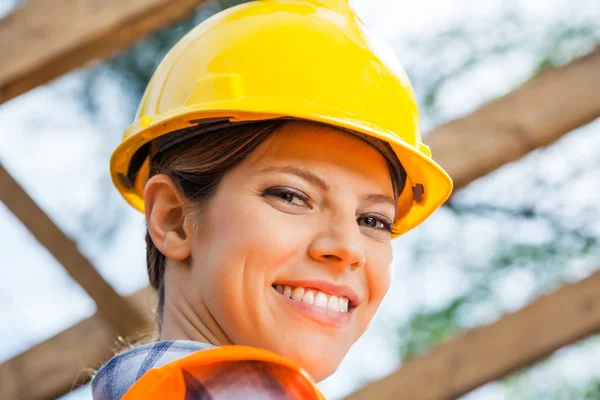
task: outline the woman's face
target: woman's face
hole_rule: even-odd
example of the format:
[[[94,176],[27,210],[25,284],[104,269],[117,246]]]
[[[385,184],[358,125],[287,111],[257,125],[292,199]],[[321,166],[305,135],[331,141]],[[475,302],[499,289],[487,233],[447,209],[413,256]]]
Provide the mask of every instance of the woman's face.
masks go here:
[[[378,151],[358,138],[334,129],[306,123],[290,123],[224,177],[215,194],[203,209],[193,233],[189,274],[179,285],[182,295],[196,299],[186,312],[200,314],[207,311],[232,343],[268,349],[292,359],[319,381],[333,373],[351,346],[367,328],[389,287],[392,274],[392,255],[389,230],[396,211],[392,182],[386,161]]]

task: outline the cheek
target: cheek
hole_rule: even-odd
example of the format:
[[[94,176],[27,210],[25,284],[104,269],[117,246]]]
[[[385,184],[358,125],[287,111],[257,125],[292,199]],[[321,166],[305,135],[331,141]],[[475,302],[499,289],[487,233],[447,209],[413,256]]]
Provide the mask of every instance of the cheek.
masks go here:
[[[388,246],[372,251],[369,265],[366,272],[367,274],[367,283],[369,287],[369,307],[375,309],[371,311],[374,315],[390,287],[393,276],[393,259],[391,246]]]
[[[245,201],[233,202],[224,205],[208,219],[206,226],[209,230],[204,236],[209,236],[211,244],[209,249],[213,259],[219,259],[220,268],[223,274],[234,274],[230,278],[242,273],[246,275],[269,275],[276,272],[277,268],[288,261],[300,255],[307,229],[306,224],[300,224],[300,217],[280,212],[258,198],[250,198]]]
[[[283,270],[287,271],[301,264],[302,255],[307,253],[301,249],[308,231],[307,223],[302,225],[299,217],[283,213],[275,209],[260,198],[249,196],[224,199],[214,198],[219,207],[209,207],[202,218],[202,225],[194,245],[193,257],[194,281],[200,283],[199,290],[204,302],[228,336],[236,342],[247,343],[249,338],[241,336],[251,333],[258,336],[257,326],[265,325],[258,323],[269,317],[265,310],[265,298],[272,283]]]

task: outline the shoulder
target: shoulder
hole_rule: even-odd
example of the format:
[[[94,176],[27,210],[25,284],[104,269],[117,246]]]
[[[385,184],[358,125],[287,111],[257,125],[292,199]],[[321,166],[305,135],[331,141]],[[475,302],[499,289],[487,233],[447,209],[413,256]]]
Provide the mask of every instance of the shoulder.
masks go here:
[[[168,363],[204,349],[215,347],[209,344],[192,341],[177,340],[175,341],[162,341],[133,347],[116,355],[108,362],[98,370],[92,380],[92,391],[94,400],[107,400],[120,399],[135,382],[151,368],[160,367]]]
[[[151,399],[166,399],[173,398],[191,400],[195,399],[210,400],[241,399],[324,399],[310,377],[290,361],[268,351],[242,346],[224,346],[193,354],[158,368],[150,369],[125,395],[124,400]]]

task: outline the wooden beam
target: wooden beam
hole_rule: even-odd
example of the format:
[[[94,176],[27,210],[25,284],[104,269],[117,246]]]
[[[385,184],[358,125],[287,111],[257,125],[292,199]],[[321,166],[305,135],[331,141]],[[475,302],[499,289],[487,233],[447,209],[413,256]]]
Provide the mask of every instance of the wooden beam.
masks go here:
[[[600,117],[600,46],[590,53],[564,66],[547,70],[506,95],[490,102],[472,113],[435,129],[425,140],[431,148],[434,158],[447,170],[454,181],[457,188],[463,187],[472,181],[489,173],[503,165],[516,160],[533,150],[552,143],[567,133]]]
[[[552,294],[544,296],[519,311],[505,316],[493,324],[473,329],[436,347],[426,354],[406,360],[398,371],[379,381],[370,384],[345,399],[348,400],[393,399],[404,398],[414,400],[431,400],[452,399],[463,395],[488,382],[501,378],[548,356],[557,349],[600,331],[600,271],[577,283],[566,285]]]
[[[553,142],[565,134],[591,121],[600,116],[600,78],[596,72],[600,69],[600,48],[565,66],[548,70],[507,95],[493,101],[471,114],[441,126],[428,135],[426,141],[432,149],[435,159],[447,169],[459,188],[507,163],[518,159],[530,151]],[[130,45],[145,35],[190,13],[204,0],[105,0],[101,2],[90,0],[32,0],[0,21],[0,59],[7,60],[0,71],[0,103],[12,98],[92,60],[101,59]]]
[[[0,364],[0,399],[21,399],[42,400],[55,399],[90,380],[92,372],[113,356],[115,351],[119,346],[116,334],[100,313],[82,321],[52,338],[33,347],[12,359]],[[153,290],[148,287],[131,296],[126,300],[144,316],[145,326],[150,326],[153,318],[152,310],[155,304],[155,295]]]
[[[99,312],[121,336],[127,337],[136,333],[144,320],[137,310],[117,294],[85,257],[80,253],[75,243],[62,232],[36,204],[0,164],[0,199],[29,230],[33,235],[55,258],[66,270],[74,280],[78,282],[96,303]]]
[[[91,61],[105,58],[118,51],[126,48],[150,33],[160,28],[192,14],[199,4],[207,0],[31,0],[0,21],[0,59],[2,63],[0,70],[0,104]]]
[[[456,398],[488,382],[505,376],[546,357],[558,349],[600,331],[600,271],[577,283],[565,286],[554,293],[542,297],[520,311],[505,316],[493,324],[473,329],[435,348],[423,355],[406,360],[401,369],[380,381],[372,383],[348,397],[347,400],[396,399],[400,396],[416,400],[432,400]],[[56,398],[90,379],[90,375],[85,372],[85,368],[96,368],[109,359],[115,347],[116,337],[100,315],[96,314],[61,333],[0,365],[0,398],[13,398],[46,399]],[[145,321],[153,319],[149,305],[154,303],[154,291],[146,287],[129,298],[141,310],[145,310]]]

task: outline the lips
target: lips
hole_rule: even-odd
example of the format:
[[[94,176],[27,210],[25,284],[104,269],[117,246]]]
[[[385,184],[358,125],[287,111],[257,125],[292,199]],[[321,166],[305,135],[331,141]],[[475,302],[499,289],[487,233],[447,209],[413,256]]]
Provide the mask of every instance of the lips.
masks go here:
[[[281,285],[282,287],[289,286],[292,290],[298,287],[302,287],[305,291],[310,290],[314,291],[316,296],[317,291],[323,292],[328,298],[331,296],[335,296],[339,298],[344,297],[348,299],[348,305],[349,309],[358,306],[362,300],[362,296],[360,297],[354,289],[349,286],[336,284],[323,280],[317,280],[277,279],[272,285],[275,289],[277,285]]]
[[[280,304],[284,305],[285,315],[291,318],[295,315],[302,316],[302,323],[306,323],[310,321],[316,322],[320,329],[325,329],[344,330],[350,325],[354,315],[355,308],[350,308],[345,312],[331,310],[327,307],[316,306],[303,301],[299,301],[278,292],[276,286],[272,290],[274,297],[279,299]],[[329,307],[329,299],[327,304]]]
[[[279,293],[286,297],[290,298],[295,301],[336,312],[347,313],[349,308],[349,299],[344,296],[338,296],[329,294],[317,289],[310,288],[299,286],[294,287],[287,285],[282,285],[278,284],[273,286]]]

